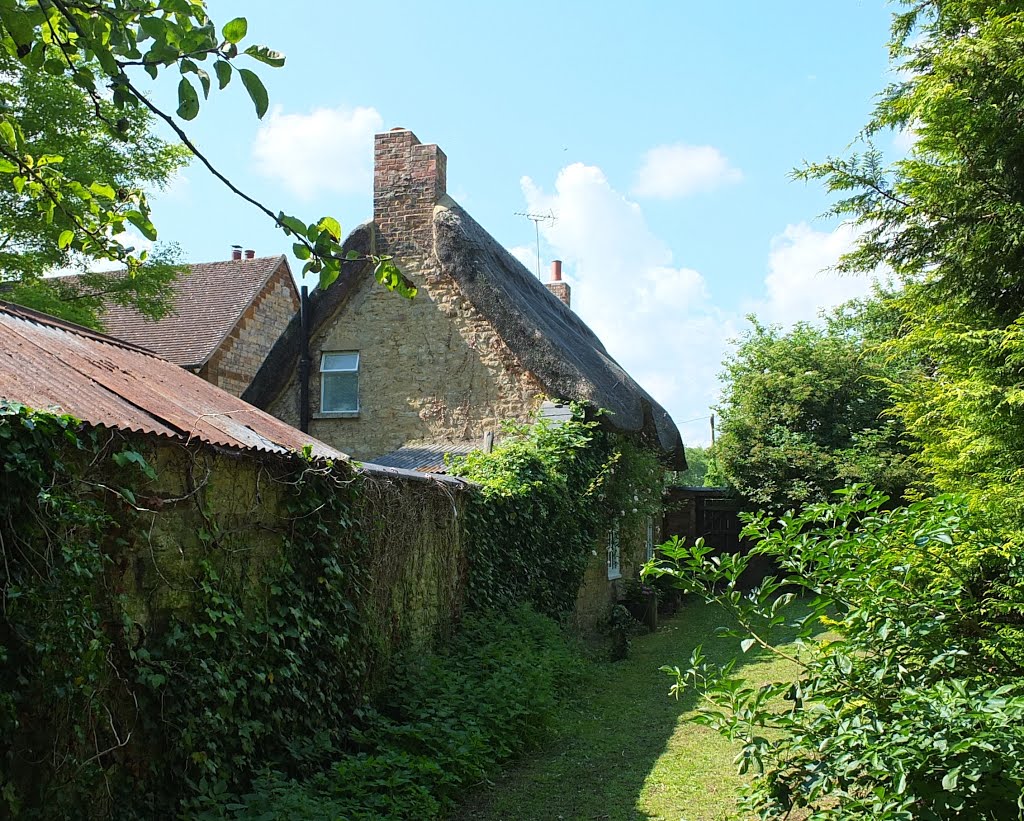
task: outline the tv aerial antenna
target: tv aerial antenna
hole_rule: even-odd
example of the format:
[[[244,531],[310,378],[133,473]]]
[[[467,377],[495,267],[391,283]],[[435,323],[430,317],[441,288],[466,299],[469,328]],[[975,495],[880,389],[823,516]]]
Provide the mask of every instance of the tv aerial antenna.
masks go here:
[[[539,226],[541,222],[550,222],[553,226],[557,220],[557,216],[553,210],[549,210],[548,213],[544,214],[525,212],[514,212],[515,215],[524,217],[534,222],[535,227],[537,262],[537,278],[541,279],[540,243],[539,236]]]

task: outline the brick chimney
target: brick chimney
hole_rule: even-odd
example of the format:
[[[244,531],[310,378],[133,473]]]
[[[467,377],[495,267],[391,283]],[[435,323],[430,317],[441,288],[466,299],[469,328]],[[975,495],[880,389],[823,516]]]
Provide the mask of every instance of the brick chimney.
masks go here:
[[[561,260],[553,260],[551,270],[551,281],[546,284],[547,289],[568,307],[570,307],[571,289],[567,282],[562,281],[562,264]]]
[[[433,246],[433,208],[446,193],[446,155],[434,144],[423,145],[411,131],[402,128],[375,135],[374,158],[374,220],[378,234],[378,249],[407,260],[430,254]]]
[[[251,260],[255,258],[255,253],[253,249],[246,249],[244,256],[246,260]]]
[[[233,245],[232,248],[232,260],[237,261],[242,259],[242,250],[241,246]]]

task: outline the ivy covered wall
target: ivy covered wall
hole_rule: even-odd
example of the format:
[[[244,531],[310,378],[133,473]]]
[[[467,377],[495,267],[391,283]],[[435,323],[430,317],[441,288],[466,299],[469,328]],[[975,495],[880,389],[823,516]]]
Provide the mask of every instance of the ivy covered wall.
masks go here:
[[[462,493],[437,483],[358,476],[350,466],[263,454],[218,451],[208,446],[80,426],[73,420],[0,403],[0,537],[3,616],[0,629],[0,813],[36,817],[158,817],[186,797],[242,787],[260,767],[298,774],[329,761],[392,653],[448,629],[459,597]]]
[[[654,456],[583,416],[558,425],[512,426],[491,454],[474,453],[451,468],[475,485],[354,471],[353,466],[270,454],[219,450],[206,445],[83,426],[74,420],[0,402],[0,778],[0,813],[27,817],[161,817],[193,813],[223,795],[241,795],[262,772],[300,779],[323,768],[355,743],[349,736],[396,654],[447,637],[465,610],[511,612],[524,604],[559,621],[593,628],[617,593],[606,578],[606,534],[614,524],[620,529],[624,577],[634,573],[647,519],[660,503],[662,472]]]

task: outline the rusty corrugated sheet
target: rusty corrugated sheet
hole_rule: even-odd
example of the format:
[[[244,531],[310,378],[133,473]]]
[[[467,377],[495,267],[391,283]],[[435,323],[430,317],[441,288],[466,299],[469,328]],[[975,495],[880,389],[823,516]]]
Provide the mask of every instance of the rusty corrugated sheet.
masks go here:
[[[40,409],[55,409],[95,425],[200,441],[232,448],[273,452],[296,451],[310,443],[316,455],[336,459],[348,459],[344,454],[286,424],[171,363],[141,349],[45,315],[0,301],[0,397]]]

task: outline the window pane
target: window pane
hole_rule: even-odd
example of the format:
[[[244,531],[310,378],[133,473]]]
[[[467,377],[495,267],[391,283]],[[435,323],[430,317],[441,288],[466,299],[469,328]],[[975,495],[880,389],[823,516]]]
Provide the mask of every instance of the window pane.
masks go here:
[[[358,377],[356,373],[328,373],[323,375],[322,407],[321,412],[358,411]]]
[[[358,352],[345,352],[343,353],[326,353],[322,354],[321,372],[336,371],[354,371],[358,370]]]

